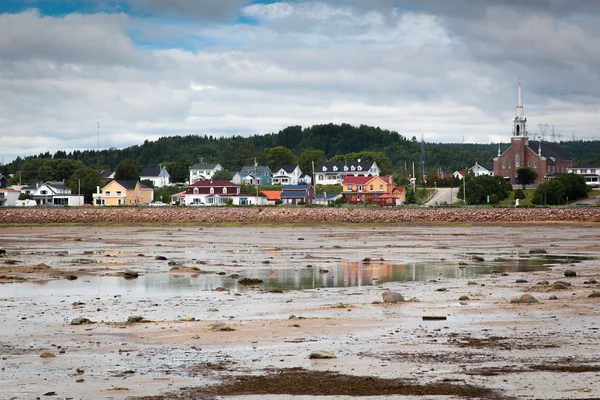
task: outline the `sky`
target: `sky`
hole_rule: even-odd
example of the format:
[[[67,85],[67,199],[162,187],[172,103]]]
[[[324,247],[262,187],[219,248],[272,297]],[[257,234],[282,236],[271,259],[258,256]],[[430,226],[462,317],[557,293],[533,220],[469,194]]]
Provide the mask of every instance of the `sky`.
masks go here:
[[[374,125],[431,142],[507,143],[510,139],[520,78],[530,137],[545,131],[549,141],[553,125],[556,139],[600,139],[600,1],[594,0],[318,0],[314,1],[292,0],[1,0],[0,5],[0,163],[46,151],[121,148],[172,135],[249,135],[276,132],[290,125],[310,126],[329,122]]]

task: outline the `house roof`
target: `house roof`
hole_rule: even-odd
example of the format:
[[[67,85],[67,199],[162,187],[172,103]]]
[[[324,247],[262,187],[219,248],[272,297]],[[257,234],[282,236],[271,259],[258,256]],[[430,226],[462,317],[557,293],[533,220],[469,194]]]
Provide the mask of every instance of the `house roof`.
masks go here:
[[[300,198],[304,198],[307,194],[307,192],[305,191],[290,191],[288,192],[282,192],[281,195],[281,199]]]
[[[160,176],[161,168],[160,166],[151,166],[149,167],[144,167],[141,173],[140,174],[141,177],[156,177]]]
[[[138,181],[134,180],[115,180],[113,181],[120,185],[127,190],[135,190],[137,183],[138,185]],[[151,188],[141,183],[140,184],[141,189],[151,189]]]
[[[392,193],[398,191],[400,193],[404,192],[406,190],[402,187],[394,187],[392,191]]]
[[[205,170],[211,170],[215,168],[219,165],[221,165],[218,163],[198,163],[193,165],[188,169]]]
[[[278,166],[272,170],[274,171],[272,172],[279,172],[280,170],[284,170],[286,173],[291,174],[296,169],[297,165],[281,165],[283,166]]]
[[[189,189],[189,187],[208,188],[212,187],[217,188],[221,188],[225,187],[232,188],[239,188],[239,186],[227,180],[200,180],[188,186]]]
[[[282,192],[297,191],[307,191],[312,186],[308,185],[286,185],[282,187]]]
[[[343,184],[365,184],[373,178],[369,176],[357,176],[349,175],[344,177]]]
[[[552,142],[542,141],[541,146],[542,156],[548,158],[553,158],[559,160],[573,160],[572,155],[568,151],[558,144]],[[530,150],[537,154],[539,150],[539,141],[529,141],[528,146]]]
[[[264,190],[260,192],[263,193],[267,198],[267,200],[272,201],[279,200],[281,197],[282,190]]]
[[[570,167],[569,168],[574,170],[577,169],[600,169],[600,165],[596,164],[588,164],[586,165]]]
[[[240,173],[245,175],[252,174],[256,173],[257,175],[259,174],[261,175],[270,174],[271,172],[268,166],[245,166],[241,169]]]
[[[107,178],[108,178],[116,172],[112,170],[102,170],[101,173],[102,177],[106,179]]]
[[[185,197],[186,191],[182,191],[182,192],[171,195],[171,197]]]
[[[375,176],[370,178],[369,181],[371,180],[378,179],[389,185],[391,182],[390,178],[387,176]]]

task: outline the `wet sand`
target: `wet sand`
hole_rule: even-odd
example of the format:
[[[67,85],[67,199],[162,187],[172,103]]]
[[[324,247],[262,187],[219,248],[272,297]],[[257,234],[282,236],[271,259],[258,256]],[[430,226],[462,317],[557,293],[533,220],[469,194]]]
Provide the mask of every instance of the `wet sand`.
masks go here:
[[[110,225],[4,226],[0,231],[0,282],[0,398],[119,399],[181,392],[182,387],[204,387],[238,376],[261,374],[274,369],[302,368],[313,371],[406,380],[421,385],[446,382],[490,388],[499,396],[522,398],[600,398],[600,364],[598,360],[600,298],[588,298],[600,285],[585,283],[600,278],[600,230],[596,224],[568,224],[504,225],[485,224],[373,225],[226,226],[222,225]],[[275,284],[281,276],[290,277],[311,268],[314,288],[278,291]],[[519,272],[519,266],[541,257],[557,257],[560,261],[541,271]],[[252,276],[258,270],[267,271],[270,280],[247,288],[230,275]],[[383,290],[399,291],[407,301],[394,304],[381,303]],[[338,357],[330,360],[309,360],[312,350],[328,350]],[[510,304],[511,299],[530,293],[540,301],[536,304]],[[82,317],[96,322],[90,325],[70,325],[71,320]],[[214,323],[226,323],[233,331],[211,331]],[[122,272],[136,271],[141,277],[127,281]],[[143,316],[148,322],[126,323],[129,316]],[[552,287],[555,281],[571,283],[565,290]],[[234,281],[223,291],[214,288],[229,279]],[[495,274],[493,265],[514,265]],[[447,317],[443,320],[423,321],[423,316]],[[532,249],[545,249],[546,255],[529,254]],[[567,268],[576,272],[576,277],[564,277]],[[488,262],[491,269],[482,271],[479,264]],[[403,278],[397,282],[385,281],[390,276]],[[55,357],[41,358],[43,352],[51,352]],[[486,259],[482,262],[473,261],[473,255]],[[546,280],[550,285],[535,285]],[[257,394],[249,398],[267,398]]]

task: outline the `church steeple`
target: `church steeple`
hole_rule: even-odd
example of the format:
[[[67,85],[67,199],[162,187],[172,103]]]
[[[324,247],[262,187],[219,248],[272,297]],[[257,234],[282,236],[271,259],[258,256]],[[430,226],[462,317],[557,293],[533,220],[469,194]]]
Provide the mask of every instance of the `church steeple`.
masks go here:
[[[521,80],[519,77],[518,90],[518,97],[516,111],[516,115],[513,120],[513,138],[519,138],[523,137],[527,139],[526,121],[527,120],[524,114],[524,110],[522,98],[521,87]]]

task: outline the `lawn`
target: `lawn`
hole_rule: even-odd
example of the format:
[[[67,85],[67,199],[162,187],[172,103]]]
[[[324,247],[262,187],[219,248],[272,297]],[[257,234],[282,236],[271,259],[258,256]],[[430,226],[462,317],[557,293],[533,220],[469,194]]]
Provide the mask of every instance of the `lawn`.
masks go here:
[[[532,205],[531,202],[532,197],[533,199],[533,194],[535,191],[535,189],[526,189],[522,191],[525,193],[526,197],[525,199],[521,199],[519,202],[519,206],[528,206]],[[504,200],[500,201],[499,204],[501,206],[515,206],[514,202],[515,202],[514,196],[516,189],[511,192],[510,192],[508,197]]]

